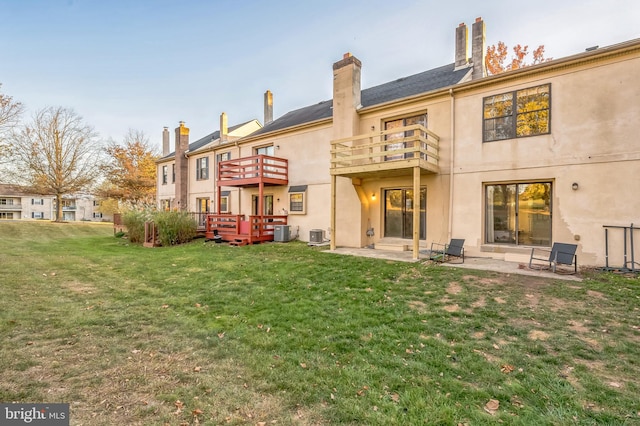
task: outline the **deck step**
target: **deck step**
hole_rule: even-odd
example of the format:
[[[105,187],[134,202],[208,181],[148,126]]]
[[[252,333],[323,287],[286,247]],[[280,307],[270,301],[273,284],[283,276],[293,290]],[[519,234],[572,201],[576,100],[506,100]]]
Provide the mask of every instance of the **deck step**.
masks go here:
[[[406,244],[383,243],[376,243],[374,247],[374,248],[378,250],[399,251],[408,251],[410,247]]]
[[[240,238],[235,238],[234,240],[229,242],[229,245],[234,246],[244,246],[248,244],[248,239]]]

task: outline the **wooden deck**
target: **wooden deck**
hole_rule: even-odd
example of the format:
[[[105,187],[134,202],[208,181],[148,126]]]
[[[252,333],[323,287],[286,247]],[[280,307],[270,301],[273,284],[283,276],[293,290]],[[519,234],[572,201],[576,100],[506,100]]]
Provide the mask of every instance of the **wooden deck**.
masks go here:
[[[224,241],[237,246],[273,241],[275,225],[287,225],[287,216],[275,215],[249,216],[247,220],[244,215],[218,214],[209,214],[206,221],[205,238],[209,240],[214,240],[218,236]]]

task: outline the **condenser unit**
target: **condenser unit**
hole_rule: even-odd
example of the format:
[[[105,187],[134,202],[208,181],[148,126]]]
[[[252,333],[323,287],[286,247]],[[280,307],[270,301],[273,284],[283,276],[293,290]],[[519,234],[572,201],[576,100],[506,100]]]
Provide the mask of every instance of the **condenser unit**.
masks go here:
[[[290,226],[288,225],[275,225],[274,228],[274,241],[277,242],[288,242],[290,239]]]
[[[312,229],[310,232],[309,242],[314,243],[322,243],[324,240],[324,230],[320,229]]]

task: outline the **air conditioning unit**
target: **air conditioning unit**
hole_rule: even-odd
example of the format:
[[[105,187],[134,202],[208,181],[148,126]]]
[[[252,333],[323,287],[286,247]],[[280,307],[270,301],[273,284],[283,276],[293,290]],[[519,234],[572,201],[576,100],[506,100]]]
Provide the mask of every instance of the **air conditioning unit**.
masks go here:
[[[324,240],[324,230],[320,229],[311,229],[310,232],[309,242],[314,243],[322,243]]]
[[[274,228],[274,241],[277,242],[288,242],[290,239],[290,226],[288,225],[275,225]]]

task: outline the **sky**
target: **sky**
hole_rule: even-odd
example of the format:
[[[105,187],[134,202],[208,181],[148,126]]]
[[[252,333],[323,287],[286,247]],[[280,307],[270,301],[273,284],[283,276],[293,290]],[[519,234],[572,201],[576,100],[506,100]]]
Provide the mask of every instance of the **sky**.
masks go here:
[[[263,123],[265,90],[273,92],[275,119],[293,110],[332,98],[332,64],[349,51],[362,62],[362,89],[455,62],[455,28],[464,21],[470,27],[478,16],[485,21],[487,46],[503,41],[510,47],[516,44],[529,45],[531,50],[544,44],[546,57],[555,59],[579,53],[592,46],[604,47],[640,37],[640,0],[545,0],[527,1],[501,0],[386,0],[246,0],[0,0],[0,92],[26,105],[24,120],[29,121],[36,111],[54,105],[72,109],[99,133],[102,140],[122,141],[129,128],[145,132],[152,147],[160,151],[163,126],[173,130],[183,120],[190,129],[191,142],[218,129],[220,113],[226,112],[230,126],[255,119]]]

